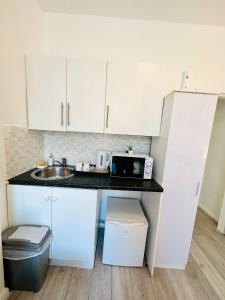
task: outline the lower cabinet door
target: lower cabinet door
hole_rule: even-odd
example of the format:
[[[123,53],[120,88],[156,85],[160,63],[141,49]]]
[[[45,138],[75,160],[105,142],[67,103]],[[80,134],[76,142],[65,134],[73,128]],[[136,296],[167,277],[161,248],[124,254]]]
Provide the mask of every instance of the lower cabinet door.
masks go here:
[[[8,185],[7,189],[8,205],[8,210],[9,226],[13,226],[25,224],[44,225],[51,227],[51,189],[47,187],[34,186],[12,185]]]
[[[54,188],[52,191],[52,229],[53,233],[52,252],[52,264],[58,265],[82,267],[85,268],[93,268],[94,262],[96,243],[96,234],[99,211],[99,207],[98,190],[90,190],[66,188]]]

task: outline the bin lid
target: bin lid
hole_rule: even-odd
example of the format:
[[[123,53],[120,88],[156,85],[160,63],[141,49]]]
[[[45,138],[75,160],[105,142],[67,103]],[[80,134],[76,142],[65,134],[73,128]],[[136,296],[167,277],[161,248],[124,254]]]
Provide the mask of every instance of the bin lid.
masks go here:
[[[109,197],[108,199],[106,215],[106,222],[114,222],[125,223],[142,224],[146,224],[148,223],[141,207],[140,202],[140,201],[136,199],[120,198]]]
[[[2,235],[2,240],[3,248],[18,250],[28,250],[39,251],[40,249],[51,234],[50,228],[48,226],[28,225],[19,225],[21,226],[17,226],[11,227],[3,232]]]

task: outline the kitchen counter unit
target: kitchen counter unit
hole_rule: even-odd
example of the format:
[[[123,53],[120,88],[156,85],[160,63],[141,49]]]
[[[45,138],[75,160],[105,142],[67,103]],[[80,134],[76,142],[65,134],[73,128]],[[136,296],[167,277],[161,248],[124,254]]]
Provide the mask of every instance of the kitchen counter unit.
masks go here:
[[[32,178],[31,174],[35,169],[31,170],[12,178],[8,180],[9,184],[20,185],[50,186],[57,187],[77,188],[92,189],[126,190],[131,191],[136,191],[159,192],[163,192],[163,188],[153,179],[149,180],[136,179],[128,178],[121,178],[111,177],[108,175],[83,175],[76,174],[72,177],[66,179],[54,180],[40,180]]]

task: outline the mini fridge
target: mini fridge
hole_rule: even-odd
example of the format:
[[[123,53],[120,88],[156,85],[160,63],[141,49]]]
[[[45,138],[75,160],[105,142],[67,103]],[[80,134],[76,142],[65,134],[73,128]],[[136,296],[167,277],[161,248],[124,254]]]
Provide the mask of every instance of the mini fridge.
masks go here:
[[[148,224],[138,199],[116,198],[109,197],[108,200],[106,213],[103,252],[102,262],[105,264],[123,266],[143,266],[145,248]]]

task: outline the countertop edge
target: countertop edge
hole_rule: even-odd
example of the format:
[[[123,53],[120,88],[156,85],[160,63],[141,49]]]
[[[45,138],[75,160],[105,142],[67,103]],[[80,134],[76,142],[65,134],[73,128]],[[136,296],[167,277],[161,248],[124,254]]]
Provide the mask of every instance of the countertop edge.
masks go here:
[[[27,182],[9,181],[8,179],[8,184],[11,185],[18,185],[37,186],[51,187],[66,188],[74,188],[87,189],[106,190],[122,190],[133,191],[152,192],[157,192],[161,193],[163,192],[163,188],[149,189],[140,188],[136,187],[135,188],[131,187],[113,186],[108,187],[104,186],[86,185],[78,185],[74,186],[70,185],[66,185],[60,184],[61,185],[53,184],[42,184],[30,182],[29,183]]]
[[[86,176],[79,176],[75,175],[72,180],[70,176],[69,182],[67,179],[52,181],[41,181],[30,177],[31,172],[35,169],[33,169],[12,178],[11,178],[6,181],[9,185],[16,185],[39,186],[51,187],[74,188],[86,189],[107,190],[120,190],[129,191],[150,192],[154,192],[163,193],[163,188],[157,182],[154,178],[151,181],[145,180],[124,178],[120,178],[115,179],[114,177],[90,176],[92,177]],[[95,182],[91,183],[91,181],[92,180]],[[84,183],[81,181],[85,181]]]

